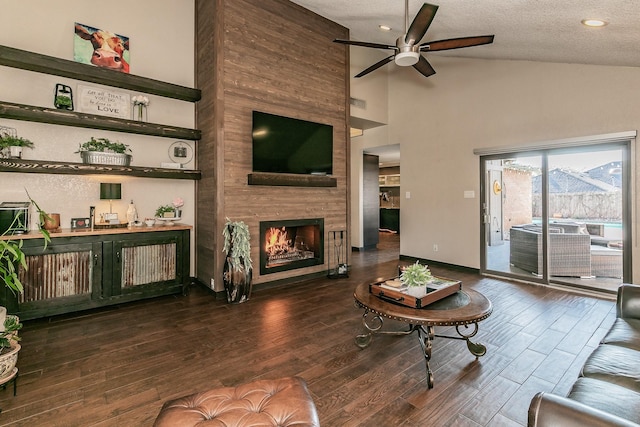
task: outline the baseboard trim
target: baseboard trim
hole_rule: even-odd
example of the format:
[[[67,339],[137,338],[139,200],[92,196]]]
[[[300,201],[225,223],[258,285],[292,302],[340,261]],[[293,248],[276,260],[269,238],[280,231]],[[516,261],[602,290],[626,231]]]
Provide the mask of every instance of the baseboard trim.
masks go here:
[[[401,261],[410,261],[413,263],[417,261],[423,264],[431,265],[436,266],[443,267],[451,269],[462,272],[468,273],[479,274],[480,270],[476,268],[467,267],[454,264],[446,263],[429,259],[421,258],[410,256],[402,255],[398,256]]]

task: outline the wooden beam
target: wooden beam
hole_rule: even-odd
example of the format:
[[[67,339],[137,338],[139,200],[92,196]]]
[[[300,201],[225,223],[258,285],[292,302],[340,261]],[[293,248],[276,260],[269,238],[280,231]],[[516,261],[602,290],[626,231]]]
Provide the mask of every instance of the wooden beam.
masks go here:
[[[314,187],[337,187],[337,179],[329,176],[294,174],[264,173],[261,172],[248,174],[248,185],[278,186]]]

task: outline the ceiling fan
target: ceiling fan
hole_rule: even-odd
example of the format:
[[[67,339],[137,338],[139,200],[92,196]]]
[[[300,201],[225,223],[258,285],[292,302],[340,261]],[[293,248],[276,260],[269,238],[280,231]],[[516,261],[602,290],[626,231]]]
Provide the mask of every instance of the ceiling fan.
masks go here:
[[[425,34],[436,14],[438,6],[424,3],[412,23],[408,25],[408,0],[405,0],[405,34],[397,39],[395,46],[376,43],[337,39],[333,42],[345,44],[380,49],[395,50],[394,54],[372,65],[355,76],[357,79],[379,68],[393,60],[398,66],[412,66],[427,78],[436,72],[429,62],[422,56],[421,52],[448,50],[481,45],[493,43],[494,35],[489,35],[457,38],[427,42],[418,44]]]

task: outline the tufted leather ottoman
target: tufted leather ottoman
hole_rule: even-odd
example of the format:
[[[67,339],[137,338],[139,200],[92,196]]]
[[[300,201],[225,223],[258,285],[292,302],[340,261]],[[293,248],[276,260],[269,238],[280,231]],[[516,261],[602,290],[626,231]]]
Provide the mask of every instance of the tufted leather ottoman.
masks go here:
[[[298,376],[272,380],[260,380],[233,387],[219,388],[194,394],[165,402],[155,422],[153,427],[170,427],[215,426],[226,427],[273,426],[320,427],[319,421],[315,406],[303,379]]]

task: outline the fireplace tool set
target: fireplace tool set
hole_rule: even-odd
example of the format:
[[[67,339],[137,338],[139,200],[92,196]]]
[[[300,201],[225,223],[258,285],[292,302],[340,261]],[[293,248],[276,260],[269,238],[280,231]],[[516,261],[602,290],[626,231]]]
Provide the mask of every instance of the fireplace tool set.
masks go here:
[[[348,267],[346,263],[346,250],[344,242],[345,238],[345,230],[340,230],[338,231],[330,231],[328,234],[330,241],[329,240],[328,273],[328,278],[344,278],[348,277]],[[336,263],[334,268],[332,268],[331,249],[332,242],[333,244],[333,251]]]

